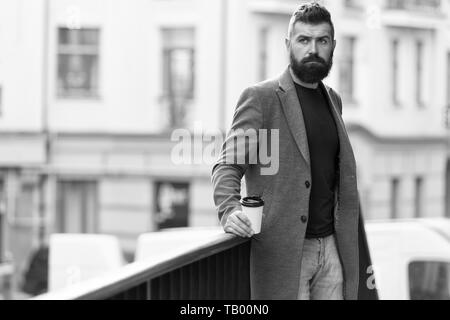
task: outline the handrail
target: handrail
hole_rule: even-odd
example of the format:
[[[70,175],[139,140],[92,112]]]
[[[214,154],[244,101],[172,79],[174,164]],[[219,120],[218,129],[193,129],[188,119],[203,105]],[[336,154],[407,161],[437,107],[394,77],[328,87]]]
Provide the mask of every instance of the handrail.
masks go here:
[[[185,246],[175,252],[171,252],[139,262],[135,262],[125,266],[116,271],[79,283],[58,291],[48,293],[32,298],[32,300],[86,300],[119,299],[158,299],[165,295],[186,299],[190,299],[189,291],[193,289],[187,287],[196,285],[205,286],[215,285],[209,274],[223,278],[222,272],[231,272],[240,273],[239,279],[234,275],[235,280],[224,284],[224,286],[239,286],[239,288],[218,288],[219,291],[228,292],[227,298],[248,298],[249,292],[249,260],[250,240],[223,233],[207,238],[199,244],[192,245],[190,249]],[[202,297],[211,299],[224,297],[216,292],[204,291]],[[223,267],[223,263],[234,264],[234,271]],[[197,283],[191,279],[193,274],[196,279]],[[189,275],[183,278],[182,274]],[[187,292],[183,295],[180,291]],[[239,257],[238,261],[232,261]]]

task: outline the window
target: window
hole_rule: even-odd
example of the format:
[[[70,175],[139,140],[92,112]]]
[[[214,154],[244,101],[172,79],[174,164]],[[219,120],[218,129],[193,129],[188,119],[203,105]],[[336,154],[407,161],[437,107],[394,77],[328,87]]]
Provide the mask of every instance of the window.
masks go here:
[[[398,40],[393,40],[391,44],[392,48],[392,56],[391,54],[392,62],[391,60],[392,68],[392,100],[394,104],[394,105],[399,106],[398,91],[398,82],[399,74],[398,76],[399,70],[398,62],[399,54],[399,44]]]
[[[23,222],[30,221],[33,219],[35,212],[38,208],[38,198],[37,200],[38,193],[37,184],[24,182],[20,188],[20,192],[19,197],[17,202],[16,215],[16,219],[18,223]]]
[[[264,27],[265,28],[260,29],[259,38],[260,36],[259,45],[259,79],[262,81],[266,79],[267,75],[267,62],[268,58],[267,55],[268,33],[268,28]]]
[[[416,100],[417,104],[419,107],[423,107],[424,105],[422,97],[423,89],[423,84],[422,86],[423,80],[423,44],[421,41],[417,41],[416,46]]]
[[[343,47],[342,58],[340,64],[340,73],[339,71],[340,79],[340,92],[344,100],[348,100],[350,101],[354,100],[354,73],[355,67],[354,63],[355,57],[355,45],[356,39],[353,37],[343,37]]]
[[[194,47],[195,37],[194,29],[190,28],[184,29],[162,29],[163,53],[163,100],[167,103],[169,117],[168,122],[171,127],[181,126],[185,123],[188,105],[194,99],[195,83],[195,51]]]
[[[415,190],[414,199],[415,207],[414,206],[415,213],[415,217],[419,219],[422,215],[422,206],[423,182],[423,178],[421,177],[416,177],[415,182]]]
[[[400,182],[398,178],[393,178],[391,181],[391,193],[390,202],[391,218],[393,219],[397,219],[399,214],[398,210],[399,194],[399,186]]]
[[[58,214],[57,218],[58,222],[58,232],[67,233],[93,233],[97,232],[97,211],[98,207],[97,190],[97,183],[94,181],[59,181],[57,189],[57,199],[58,203],[57,210]]]
[[[410,296],[410,300],[450,300],[450,263],[435,261],[416,261],[409,264],[409,274]]]
[[[155,184],[155,218],[158,230],[169,228],[187,227],[189,223],[189,199],[190,187],[189,183],[182,182],[162,181],[157,181]]]
[[[58,33],[58,40],[57,93],[58,97],[65,98],[93,98],[98,97],[99,93],[99,29],[77,29],[59,28]]]
[[[3,113],[3,90],[1,89],[3,89],[0,85],[0,117]]]
[[[35,227],[40,222],[36,219],[39,215],[40,206],[40,197],[42,189],[40,185],[40,176],[33,172],[22,172],[18,184],[17,183],[16,196],[12,199],[14,202],[14,209],[12,213],[12,222],[15,227],[26,228]]]

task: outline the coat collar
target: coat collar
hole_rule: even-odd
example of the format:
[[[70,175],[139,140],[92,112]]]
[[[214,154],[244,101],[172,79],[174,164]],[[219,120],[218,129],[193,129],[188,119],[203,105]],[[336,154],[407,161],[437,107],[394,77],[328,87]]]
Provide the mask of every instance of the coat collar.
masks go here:
[[[295,86],[292,77],[290,73],[290,67],[288,67],[281,75],[279,78],[279,87],[283,92],[287,92],[292,89],[295,89]]]

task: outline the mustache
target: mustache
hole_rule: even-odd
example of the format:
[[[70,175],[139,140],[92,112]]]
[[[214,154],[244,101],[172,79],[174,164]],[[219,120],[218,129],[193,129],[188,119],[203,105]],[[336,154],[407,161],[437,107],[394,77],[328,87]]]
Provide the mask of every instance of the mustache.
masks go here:
[[[315,54],[313,54],[301,60],[301,63],[315,62],[319,63],[326,64],[326,61],[324,59],[319,56]]]

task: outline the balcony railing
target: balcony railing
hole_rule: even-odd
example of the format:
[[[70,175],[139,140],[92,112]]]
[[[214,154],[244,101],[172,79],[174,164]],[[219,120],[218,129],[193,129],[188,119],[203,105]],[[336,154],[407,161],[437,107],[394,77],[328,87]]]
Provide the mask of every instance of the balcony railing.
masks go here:
[[[414,11],[439,12],[441,9],[441,0],[386,0],[386,8],[389,9],[403,10]]]
[[[57,292],[52,292],[33,298],[39,300],[178,300],[246,300],[250,299],[249,256],[250,258],[250,241],[226,234],[222,234],[212,239],[205,239],[204,243],[182,253],[170,254],[163,257],[141,262],[136,262],[125,266],[113,274],[100,277],[83,282]]]

